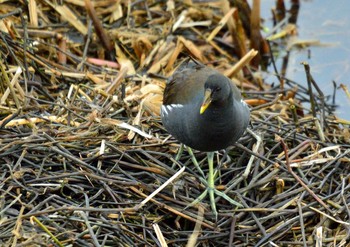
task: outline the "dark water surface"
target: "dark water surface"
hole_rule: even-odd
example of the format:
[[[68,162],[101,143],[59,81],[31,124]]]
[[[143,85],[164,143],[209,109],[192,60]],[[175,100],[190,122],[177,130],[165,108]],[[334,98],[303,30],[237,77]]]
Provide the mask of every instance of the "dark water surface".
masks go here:
[[[309,63],[313,77],[322,90],[325,95],[332,95],[334,88],[332,81],[336,82],[338,86],[336,93],[336,104],[340,106],[336,110],[336,116],[350,120],[350,101],[343,90],[339,88],[339,84],[344,84],[350,89],[350,0],[336,0],[332,1],[326,0],[303,0],[300,6],[297,24],[298,33],[297,38],[301,40],[318,40],[322,44],[319,46],[312,46],[305,49],[293,49],[290,54],[288,67],[286,77],[305,86],[307,85],[304,68],[300,63],[304,61]],[[266,21],[265,25],[269,25],[268,23],[271,18],[271,8],[275,2],[271,0],[262,0],[262,16]],[[281,59],[276,63],[281,64]],[[287,5],[290,1],[285,1]],[[286,6],[288,10],[290,6]]]

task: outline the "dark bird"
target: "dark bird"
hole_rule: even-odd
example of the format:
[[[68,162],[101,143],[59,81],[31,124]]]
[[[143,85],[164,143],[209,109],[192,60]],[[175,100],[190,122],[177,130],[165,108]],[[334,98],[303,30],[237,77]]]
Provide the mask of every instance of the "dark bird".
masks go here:
[[[165,88],[162,108],[161,109],[161,116],[163,124],[167,131],[182,143],[191,148],[201,151],[208,152],[209,173],[208,178],[208,189],[200,196],[200,200],[204,198],[209,190],[212,209],[215,215],[217,214],[214,198],[214,193],[219,194],[221,197],[223,193],[215,190],[214,187],[213,163],[214,151],[224,149],[233,144],[242,136],[248,125],[250,117],[250,111],[247,105],[243,100],[239,90],[228,77],[224,76],[216,70],[196,62],[189,61],[182,64],[168,80]],[[224,199],[228,199],[226,195]]]

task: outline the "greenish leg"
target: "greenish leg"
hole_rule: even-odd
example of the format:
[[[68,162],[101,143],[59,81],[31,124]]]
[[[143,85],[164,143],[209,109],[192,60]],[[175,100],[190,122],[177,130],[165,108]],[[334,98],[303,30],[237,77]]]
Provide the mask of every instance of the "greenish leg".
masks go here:
[[[187,150],[188,152],[191,157],[193,163],[198,171],[200,172],[201,176],[205,178],[205,176],[197,161],[197,160],[194,155],[192,149],[189,147],[187,147]]]
[[[214,192],[217,195],[223,198],[231,204],[236,206],[239,207],[243,207],[243,205],[232,199],[224,193],[215,189]]]
[[[217,219],[218,214],[216,209],[215,194],[215,188],[214,169],[214,152],[207,152],[209,170],[208,179],[208,187],[207,189],[209,193],[210,204],[211,204],[212,211],[216,219]]]
[[[218,214],[216,208],[215,195],[216,191],[214,181],[215,183],[214,176],[214,152],[208,152],[207,155],[209,170],[208,178],[207,185],[206,183],[207,188],[200,196],[185,208],[190,207],[202,201],[207,195],[209,193],[210,204],[212,209],[212,211],[216,219],[217,219]],[[200,168],[198,163],[191,149],[189,148],[188,147],[188,151],[192,158],[193,163],[194,163],[197,168],[201,173],[204,178],[204,174]]]
[[[184,148],[184,144],[181,144],[179,149],[176,155],[175,160],[178,161],[179,161],[180,158],[183,152]],[[176,166],[176,162],[174,162],[171,168],[174,169]]]
[[[199,203],[207,196],[208,190],[207,188],[202,194],[189,204],[183,209],[186,209],[195,205]]]
[[[177,154],[175,158],[176,161],[180,161],[179,160],[183,152],[184,148],[184,144],[181,144]]]
[[[216,208],[215,195],[217,195],[223,198],[233,205],[237,206],[238,207],[242,207],[242,205],[234,200],[232,199],[224,193],[220,191],[216,190],[215,185],[214,159],[215,152],[208,152],[207,155],[209,172],[208,170],[208,180],[204,182],[202,178],[200,178],[203,183],[207,186],[207,188],[198,198],[188,205],[185,209],[194,205],[202,201],[207,195],[209,192],[209,196],[211,208],[214,215],[217,220],[218,213]],[[197,161],[191,149],[187,147],[189,153],[194,164],[203,177],[205,178],[203,171],[201,170]]]
[[[191,158],[192,162],[195,166],[196,168],[200,173],[202,177],[198,178],[205,184],[206,187],[207,185],[207,181],[205,181],[205,177],[204,173],[200,167],[196,158],[193,153],[192,149],[190,147],[186,147],[189,154]],[[207,196],[208,190],[206,189],[203,193],[192,202],[184,208],[192,207],[200,202]]]

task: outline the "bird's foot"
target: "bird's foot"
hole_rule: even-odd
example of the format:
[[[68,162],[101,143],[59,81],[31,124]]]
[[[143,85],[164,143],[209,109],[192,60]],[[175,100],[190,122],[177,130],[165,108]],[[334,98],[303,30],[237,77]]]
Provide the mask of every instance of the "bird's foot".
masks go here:
[[[209,194],[210,204],[212,212],[216,220],[218,219],[218,212],[216,208],[216,202],[215,195],[216,195],[224,199],[230,203],[231,204],[237,207],[244,207],[240,203],[234,200],[224,193],[214,188],[207,188],[203,193],[188,205],[185,208],[185,209],[196,205],[197,204],[203,201],[203,198],[204,200],[209,192]]]

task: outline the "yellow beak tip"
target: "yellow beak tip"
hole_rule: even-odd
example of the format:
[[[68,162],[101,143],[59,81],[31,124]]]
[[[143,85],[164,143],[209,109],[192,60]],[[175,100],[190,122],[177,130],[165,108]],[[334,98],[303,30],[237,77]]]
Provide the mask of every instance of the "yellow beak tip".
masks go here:
[[[211,103],[211,99],[212,101],[211,96],[212,90],[208,88],[207,90],[206,88],[204,95],[204,99],[200,109],[200,114],[203,114],[209,106]]]
[[[203,104],[200,109],[200,114],[203,114],[206,110],[208,108],[209,104]]]

